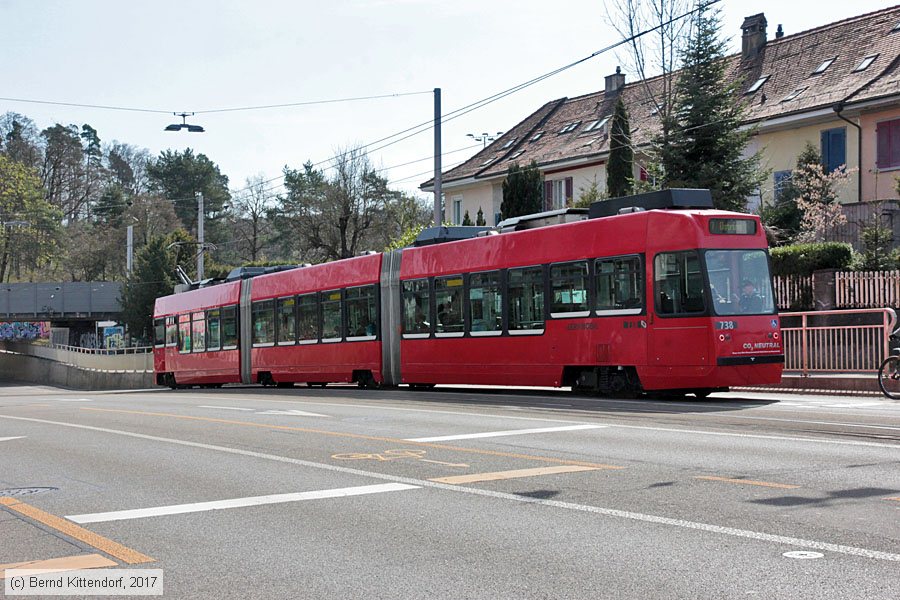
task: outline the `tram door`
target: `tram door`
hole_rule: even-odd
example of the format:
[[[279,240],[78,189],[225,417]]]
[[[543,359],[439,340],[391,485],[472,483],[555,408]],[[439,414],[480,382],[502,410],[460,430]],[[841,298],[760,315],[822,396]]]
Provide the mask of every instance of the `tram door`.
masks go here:
[[[696,251],[658,253],[654,259],[653,300],[656,314],[649,325],[648,365],[659,367],[690,366],[707,366],[710,355],[710,342],[709,319],[705,317],[706,296],[699,255]]]

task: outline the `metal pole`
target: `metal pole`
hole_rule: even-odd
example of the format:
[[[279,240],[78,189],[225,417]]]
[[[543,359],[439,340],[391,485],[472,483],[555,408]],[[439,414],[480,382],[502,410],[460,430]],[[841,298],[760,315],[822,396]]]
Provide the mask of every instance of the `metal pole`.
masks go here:
[[[435,88],[434,91],[434,226],[440,226],[443,222],[442,196],[441,161],[441,88]]]
[[[198,222],[197,231],[199,250],[197,257],[197,281],[202,281],[204,278],[204,244],[205,240],[204,227],[204,201],[202,192],[196,192],[196,196],[198,204]]]
[[[130,225],[127,228],[127,262],[126,266],[128,275],[131,275],[133,270],[133,240],[134,226]]]

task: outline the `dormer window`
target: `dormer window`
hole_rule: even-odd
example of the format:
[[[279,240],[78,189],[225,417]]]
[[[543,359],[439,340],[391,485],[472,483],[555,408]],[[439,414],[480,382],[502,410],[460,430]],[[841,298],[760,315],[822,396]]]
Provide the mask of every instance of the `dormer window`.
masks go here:
[[[601,138],[594,138],[585,142],[582,146],[585,147],[591,146],[594,142],[596,142]]]
[[[892,28],[891,33],[900,31],[900,22],[899,22]]]
[[[766,82],[770,78],[769,74],[765,76],[761,77],[752,85],[746,90],[745,94],[751,94],[759,90]]]
[[[877,58],[879,54],[870,55],[865,57],[857,66],[852,72],[860,72],[866,70]]]
[[[530,140],[530,142],[535,142],[539,140],[544,134],[546,132],[542,131],[538,131]]]
[[[494,161],[496,157],[492,157],[480,164],[481,167],[485,167],[489,165]]]
[[[808,87],[801,87],[796,89],[789,94],[780,101],[783,102],[788,102],[793,100],[800,96]]]
[[[510,156],[508,160],[513,160],[524,154],[525,150],[518,150]]]
[[[833,57],[822,62],[810,75],[817,75],[823,73],[836,59],[836,57]]]
[[[568,133],[576,130],[581,123],[581,121],[572,122],[567,124],[561,128],[558,132],[560,134]]]
[[[598,130],[603,128],[609,121],[609,117],[604,118],[592,121],[583,129],[583,132],[588,132]]]
[[[506,149],[512,146],[516,142],[518,138],[514,137],[508,141],[502,146],[501,145],[501,149]]]

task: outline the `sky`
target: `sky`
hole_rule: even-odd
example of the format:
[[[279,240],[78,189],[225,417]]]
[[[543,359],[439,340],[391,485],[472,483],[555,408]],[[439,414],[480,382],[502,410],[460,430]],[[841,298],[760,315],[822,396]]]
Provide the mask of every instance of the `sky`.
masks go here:
[[[214,1],[0,0],[3,58],[0,64],[0,98],[137,108],[129,111],[38,104],[0,99],[0,114],[11,111],[27,115],[42,129],[57,123],[94,126],[104,144],[115,140],[146,148],[154,155],[165,149],[180,150],[190,147],[217,163],[235,191],[246,186],[247,177],[263,176],[274,196],[283,167],[299,168],[308,160],[325,167],[339,149],[364,145],[433,119],[433,88],[441,88],[444,114],[580,59],[620,39],[599,0],[450,0]],[[443,124],[443,169],[470,157],[482,147],[466,134],[506,131],[549,100],[594,92],[625,58],[611,50],[529,88]],[[747,15],[765,12],[771,40],[779,23],[787,35],[885,7],[885,1],[784,0],[721,0],[723,31],[735,52],[740,50],[740,24]],[[432,175],[434,140],[430,130],[386,147],[370,145],[370,159],[395,188],[413,192]],[[198,111],[275,105],[373,96],[386,98],[279,108],[202,113]],[[164,132],[165,125],[182,121],[171,112],[198,112],[187,120],[205,127],[206,133]]]

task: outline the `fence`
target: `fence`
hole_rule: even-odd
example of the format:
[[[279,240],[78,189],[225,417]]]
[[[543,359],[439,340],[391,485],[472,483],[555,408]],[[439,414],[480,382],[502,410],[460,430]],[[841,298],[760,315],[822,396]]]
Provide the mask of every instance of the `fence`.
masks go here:
[[[896,327],[896,314],[892,308],[874,309],[780,313],[785,352],[785,370],[799,372],[804,375],[814,372],[877,372],[882,360],[889,352],[889,335]]]
[[[895,307],[900,304],[900,271],[845,272],[835,272],[835,299],[837,307],[846,308]]]
[[[810,274],[809,276],[778,276],[774,278],[774,292],[778,308],[784,310],[796,310],[811,309],[814,307],[813,300],[813,278]]]

